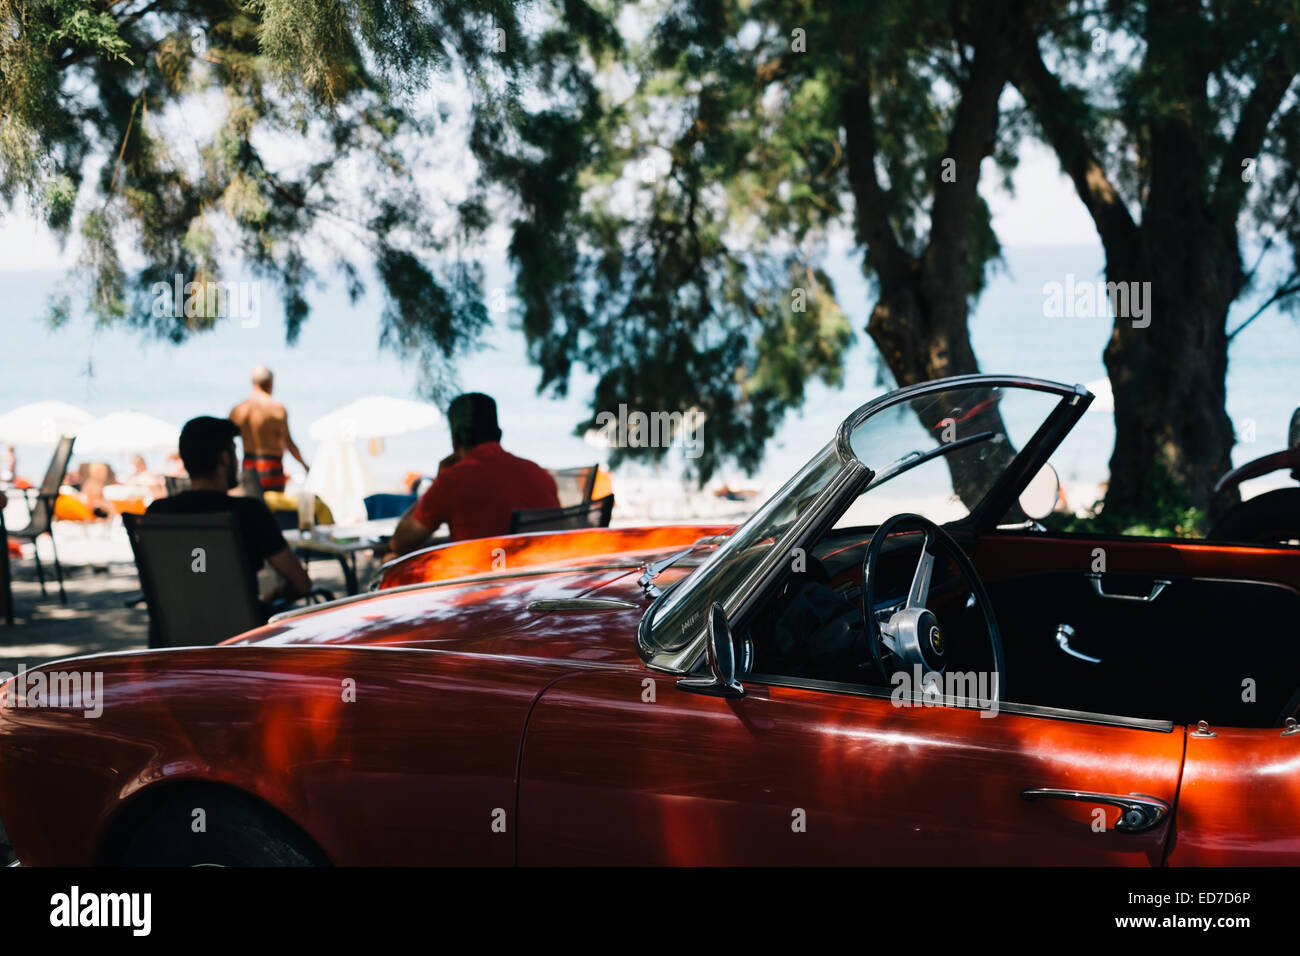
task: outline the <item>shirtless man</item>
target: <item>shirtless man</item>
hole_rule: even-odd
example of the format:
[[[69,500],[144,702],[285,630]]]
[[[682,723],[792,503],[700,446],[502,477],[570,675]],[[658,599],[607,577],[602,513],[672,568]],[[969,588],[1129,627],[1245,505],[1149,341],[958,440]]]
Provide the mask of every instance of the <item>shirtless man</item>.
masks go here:
[[[249,397],[232,410],[229,417],[239,429],[244,450],[243,469],[254,473],[264,491],[283,491],[287,481],[282,465],[282,459],[286,449],[305,469],[309,468],[300,453],[290,434],[284,405],[271,397],[273,378],[271,371],[263,366],[256,366],[251,375],[253,389]]]

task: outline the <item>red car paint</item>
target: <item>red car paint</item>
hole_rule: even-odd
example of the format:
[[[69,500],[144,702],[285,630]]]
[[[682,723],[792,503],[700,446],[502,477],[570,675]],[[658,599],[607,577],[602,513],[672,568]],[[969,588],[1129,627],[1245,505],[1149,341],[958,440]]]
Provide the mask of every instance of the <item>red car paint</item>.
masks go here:
[[[608,533],[596,554],[579,552],[575,533],[493,540],[509,549],[505,568],[491,573],[492,541],[412,558],[389,569],[381,592],[279,621],[219,647],[121,653],[45,665],[45,669],[102,671],[105,697],[102,716],[92,719],[70,709],[9,707],[0,710],[0,814],[25,865],[75,865],[102,862],[136,800],[154,800],[175,782],[206,781],[237,787],[285,814],[336,864],[759,863],[1300,864],[1300,736],[1222,728],[1214,738],[1188,738],[1188,727],[1154,730],[1007,712],[991,720],[968,708],[897,708],[885,697],[750,682],[745,698],[726,700],[680,691],[672,676],[646,669],[634,649],[634,633],[648,600],[636,582],[636,565],[721,529],[695,527]],[[1295,582],[1296,551],[1164,542],[1109,543],[1112,566],[1136,570],[1194,566],[1196,572]],[[1147,834],[1115,833],[1113,812],[1096,828],[1095,808],[1071,802],[1025,802],[1020,792],[1039,787],[1146,794],[1169,803],[1173,813]],[[1090,542],[998,535],[971,548],[983,575],[1078,565]],[[533,601],[612,598],[633,606],[529,609]],[[673,566],[656,581],[666,585],[687,571]],[[444,574],[488,574],[460,582]],[[434,586],[389,591],[420,580]]]

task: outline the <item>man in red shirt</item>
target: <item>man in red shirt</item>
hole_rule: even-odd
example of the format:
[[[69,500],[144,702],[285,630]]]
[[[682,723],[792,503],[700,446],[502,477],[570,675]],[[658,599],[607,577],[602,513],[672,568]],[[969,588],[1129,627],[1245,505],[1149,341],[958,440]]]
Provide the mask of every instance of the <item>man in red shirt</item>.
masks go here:
[[[421,548],[430,535],[445,523],[449,526],[451,541],[508,534],[512,511],[519,509],[559,508],[559,503],[555,481],[547,471],[531,461],[510,454],[501,448],[495,401],[483,393],[467,393],[454,398],[447,411],[454,452],[440,463],[437,477],[413,508],[402,518],[388,547],[395,556]]]

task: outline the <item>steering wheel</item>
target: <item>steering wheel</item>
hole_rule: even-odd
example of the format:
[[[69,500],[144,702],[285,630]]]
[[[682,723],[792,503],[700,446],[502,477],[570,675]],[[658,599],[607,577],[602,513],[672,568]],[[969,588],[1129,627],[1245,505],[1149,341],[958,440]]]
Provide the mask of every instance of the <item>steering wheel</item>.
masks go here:
[[[970,560],[951,535],[928,519],[916,514],[902,513],[891,517],[881,524],[873,535],[863,561],[863,618],[872,658],[886,681],[890,680],[891,670],[884,659],[888,654],[895,662],[894,672],[901,670],[910,676],[919,664],[922,674],[943,675],[947,660],[947,643],[936,617],[926,606],[937,545],[951,557],[967,582],[984,618],[991,647],[995,680],[990,690],[990,700],[999,700],[1006,687],[1002,643],[990,600]],[[887,620],[882,621],[874,610],[877,563],[885,541],[900,530],[916,530],[924,533],[924,542],[907,596],[902,606],[891,609]],[[914,688],[914,693],[920,693],[923,688]]]

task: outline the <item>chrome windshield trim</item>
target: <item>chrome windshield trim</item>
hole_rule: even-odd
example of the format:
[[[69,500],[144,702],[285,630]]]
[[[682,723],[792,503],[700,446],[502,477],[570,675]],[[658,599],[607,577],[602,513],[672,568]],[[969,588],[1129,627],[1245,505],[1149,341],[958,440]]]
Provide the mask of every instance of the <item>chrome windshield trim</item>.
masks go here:
[[[723,607],[730,622],[739,623],[752,608],[768,580],[796,547],[805,542],[811,529],[817,528],[834,509],[834,505],[850,491],[862,489],[872,478],[871,470],[855,460],[841,462],[838,470],[814,501],[814,505],[796,518],[779,540],[774,543],[732,593],[723,598]],[[703,623],[694,637],[678,649],[667,651],[656,648],[649,639],[652,621],[657,608],[673,591],[669,587],[654,600],[640,619],[637,632],[637,650],[648,668],[676,674],[689,673],[703,654],[706,629]]]
[[[928,381],[884,394],[860,406],[842,421],[837,430],[835,442],[837,452],[843,460],[857,459],[850,445],[851,433],[867,418],[889,406],[925,395],[978,385],[990,387],[1015,387],[1074,397],[1089,394],[1082,385],[1069,386],[1047,380],[1029,377],[992,374],[972,374]],[[872,463],[862,462],[869,467]],[[890,463],[877,463],[882,466]]]
[[[1033,377],[998,374],[973,374],[928,381],[886,393],[858,407],[840,423],[833,442],[841,468],[817,497],[814,506],[798,517],[733,593],[723,597],[723,607],[733,625],[742,626],[742,619],[755,602],[764,583],[790,549],[799,545],[808,529],[817,524],[848,489],[856,487],[859,492],[878,477],[867,462],[862,462],[853,451],[850,442],[851,434],[866,419],[883,409],[925,395],[977,386],[1025,389],[1044,392],[1071,399],[1073,404],[1090,393],[1081,385],[1072,386]],[[651,625],[660,606],[673,592],[679,581],[654,598],[638,624],[636,641],[638,653],[648,668],[676,674],[688,673],[699,660],[704,650],[705,630],[702,623],[697,635],[675,651],[657,649],[650,639]],[[901,469],[886,471],[887,478]],[[766,505],[747,520],[754,520]],[[891,463],[879,463],[882,469]]]

